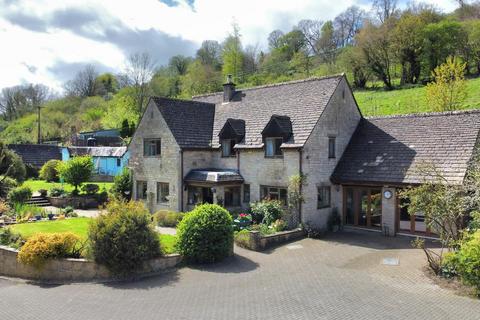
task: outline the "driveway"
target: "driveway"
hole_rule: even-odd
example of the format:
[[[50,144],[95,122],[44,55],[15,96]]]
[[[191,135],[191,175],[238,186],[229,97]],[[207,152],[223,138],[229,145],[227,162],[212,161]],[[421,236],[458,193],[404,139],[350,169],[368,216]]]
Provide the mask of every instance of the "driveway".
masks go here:
[[[213,266],[193,268],[189,267],[178,269],[159,276],[129,283],[50,285],[36,285],[8,279],[0,280],[0,319],[219,319],[433,319],[480,319],[480,301],[458,295],[437,286],[421,272],[424,261],[423,252],[409,248],[409,238],[385,238],[378,234],[346,232],[332,235],[320,240],[304,239],[265,253],[259,253],[236,248],[236,255],[227,261]]]

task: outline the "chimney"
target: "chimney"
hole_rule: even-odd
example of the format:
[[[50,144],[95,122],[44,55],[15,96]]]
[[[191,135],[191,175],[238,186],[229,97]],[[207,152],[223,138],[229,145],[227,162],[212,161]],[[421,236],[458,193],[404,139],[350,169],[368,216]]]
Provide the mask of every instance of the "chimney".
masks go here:
[[[224,102],[228,102],[231,101],[235,93],[235,85],[233,82],[231,73],[227,75],[227,80],[225,84],[223,84],[224,91],[223,100]]]

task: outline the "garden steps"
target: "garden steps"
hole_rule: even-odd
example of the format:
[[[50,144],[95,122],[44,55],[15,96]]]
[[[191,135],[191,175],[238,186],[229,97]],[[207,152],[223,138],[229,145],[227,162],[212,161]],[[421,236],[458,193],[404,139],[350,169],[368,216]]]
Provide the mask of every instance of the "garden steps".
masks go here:
[[[45,197],[39,196],[33,196],[28,200],[27,199],[26,204],[30,205],[34,205],[40,207],[50,206],[51,205],[49,200]]]

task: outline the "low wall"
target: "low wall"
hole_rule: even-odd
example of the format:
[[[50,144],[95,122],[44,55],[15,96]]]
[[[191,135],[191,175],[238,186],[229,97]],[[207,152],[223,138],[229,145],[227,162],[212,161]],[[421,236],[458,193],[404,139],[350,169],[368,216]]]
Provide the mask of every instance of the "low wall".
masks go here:
[[[274,234],[262,236],[259,231],[249,231],[249,237],[248,242],[236,243],[251,250],[258,251],[262,251],[268,248],[281,244],[302,238],[306,235],[303,229],[298,228],[293,230],[278,232]]]
[[[94,196],[69,196],[65,197],[47,197],[52,206],[59,207],[73,206],[75,209],[79,209],[98,208],[99,204],[98,199]]]
[[[73,282],[96,281],[106,281],[118,279],[112,275],[106,267],[98,264],[93,261],[84,259],[57,259],[47,261],[43,267],[39,269],[21,263],[17,261],[17,250],[0,245],[0,276],[14,277],[49,282]],[[143,267],[133,276],[139,277],[157,274],[174,267],[180,263],[183,258],[177,254],[173,254],[145,261]]]

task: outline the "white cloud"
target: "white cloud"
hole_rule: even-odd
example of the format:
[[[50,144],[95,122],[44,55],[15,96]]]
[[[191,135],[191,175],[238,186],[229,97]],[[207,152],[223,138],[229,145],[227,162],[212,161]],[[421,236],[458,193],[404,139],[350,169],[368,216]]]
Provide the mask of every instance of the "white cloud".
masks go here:
[[[71,0],[67,1],[49,0],[21,1],[4,3],[0,0],[0,42],[3,48],[0,63],[0,88],[24,82],[41,82],[59,89],[63,80],[51,70],[60,63],[65,64],[94,63],[116,70],[120,70],[128,50],[142,46],[163,52],[160,56],[164,59],[173,52],[180,54],[193,54],[192,44],[199,45],[203,39],[212,39],[221,41],[231,29],[232,20],[236,21],[240,27],[244,44],[258,44],[265,46],[267,35],[274,29],[288,30],[301,19],[316,19],[325,20],[332,19],[339,13],[354,4],[368,8],[368,1],[336,0],[333,5],[331,0],[245,0],[241,1],[221,0],[197,0],[190,6],[186,0],[176,0],[177,6],[170,6],[158,0],[141,0],[129,1],[107,0],[102,1],[86,0]],[[130,47],[125,45],[125,39],[110,40],[109,36],[112,30],[116,30],[116,38],[121,37],[126,27],[129,34],[128,40],[137,35],[140,42]],[[456,4],[452,0],[426,0],[446,10],[452,10]],[[80,22],[69,21],[69,12],[75,11]],[[143,40],[151,34],[158,35],[158,39]],[[62,18],[57,23],[52,25],[52,20]],[[59,12],[64,12],[63,16],[54,15]]]

